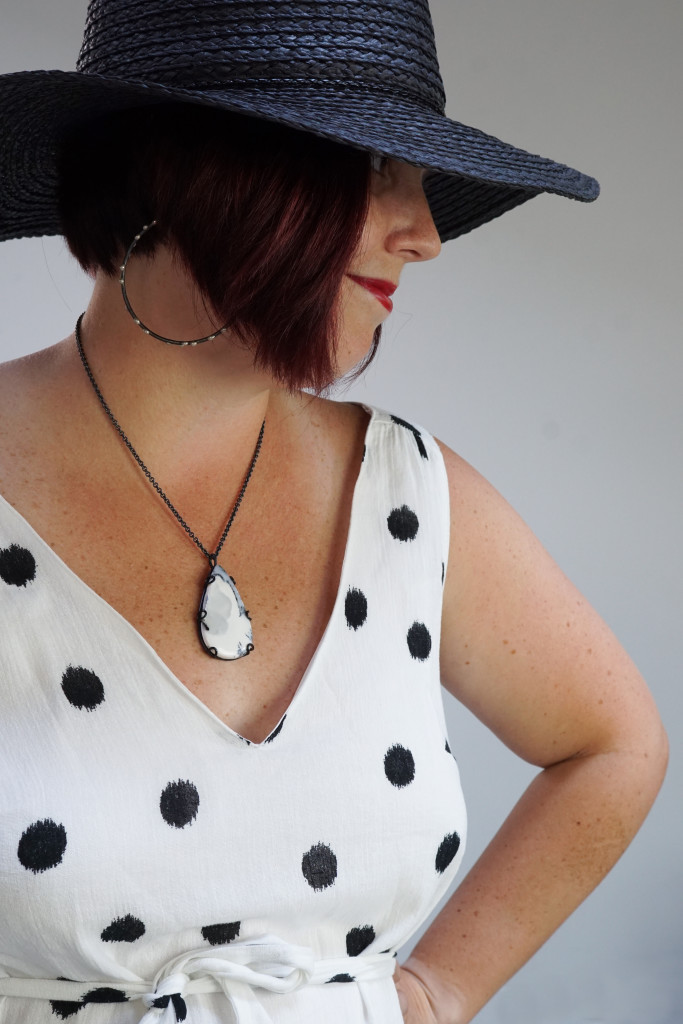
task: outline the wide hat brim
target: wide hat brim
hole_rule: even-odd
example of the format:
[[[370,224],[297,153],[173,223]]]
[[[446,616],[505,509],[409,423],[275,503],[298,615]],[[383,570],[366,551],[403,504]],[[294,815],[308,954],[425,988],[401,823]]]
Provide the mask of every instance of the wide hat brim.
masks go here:
[[[275,90],[252,85],[201,92],[85,73],[57,71],[20,72],[0,77],[0,240],[61,233],[56,200],[56,152],[62,133],[81,122],[108,111],[166,102],[188,102],[244,113],[312,132],[316,135],[429,169],[424,187],[439,234],[444,242],[469,231],[544,191],[583,201],[593,201],[599,194],[598,181],[568,166],[528,152],[444,116],[406,98],[373,93],[335,92],[304,84]]]

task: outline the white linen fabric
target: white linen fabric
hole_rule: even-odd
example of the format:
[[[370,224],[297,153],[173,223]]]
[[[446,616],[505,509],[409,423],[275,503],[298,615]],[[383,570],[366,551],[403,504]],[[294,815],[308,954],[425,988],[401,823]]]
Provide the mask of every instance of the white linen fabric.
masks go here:
[[[441,452],[428,433],[386,413],[371,408],[365,451],[354,494],[339,590],[328,626],[285,715],[265,741],[251,744],[228,727],[185,687],[130,624],[76,576],[6,501],[0,503],[0,1024],[49,1024],[68,1019],[74,1024],[225,1024],[398,1024],[402,1019],[393,980],[394,956],[444,894],[461,863],[466,822],[458,770],[446,737],[438,659],[443,585],[449,538],[448,489]]]

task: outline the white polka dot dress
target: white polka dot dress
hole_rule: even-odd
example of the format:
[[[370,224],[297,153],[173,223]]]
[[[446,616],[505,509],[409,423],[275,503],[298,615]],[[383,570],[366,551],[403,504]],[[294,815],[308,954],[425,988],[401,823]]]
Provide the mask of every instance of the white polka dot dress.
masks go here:
[[[447,742],[439,676],[440,616],[449,531],[447,480],[440,451],[428,433],[383,412],[371,409],[363,461],[356,484],[340,585],[331,619],[287,712],[265,741],[255,745],[238,736],[181,684],[132,626],[74,575],[18,513],[0,500],[0,1024],[139,1024],[228,1024],[398,1024],[402,1019],[392,977],[396,953],[448,889],[462,858],[466,819],[457,766]]]

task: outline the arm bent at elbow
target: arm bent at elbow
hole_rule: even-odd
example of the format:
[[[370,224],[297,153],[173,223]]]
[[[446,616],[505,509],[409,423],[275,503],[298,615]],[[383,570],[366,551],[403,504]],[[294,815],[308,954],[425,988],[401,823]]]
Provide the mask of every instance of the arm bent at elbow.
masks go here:
[[[653,803],[664,775],[668,751],[665,733],[651,697],[640,675],[609,629],[565,577],[532,534],[494,489],[453,453],[443,449],[451,488],[451,549],[444,603],[441,657],[443,684],[522,758],[542,768],[473,868],[413,951],[396,982],[408,1024],[466,1024],[511,975],[515,973],[605,876],[633,837]]]

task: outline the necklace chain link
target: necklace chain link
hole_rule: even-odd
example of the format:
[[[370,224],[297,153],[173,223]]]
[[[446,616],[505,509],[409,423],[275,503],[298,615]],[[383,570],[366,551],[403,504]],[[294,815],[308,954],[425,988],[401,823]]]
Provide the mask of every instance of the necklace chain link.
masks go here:
[[[241,488],[215,551],[212,553],[207,550],[171,502],[149,470],[133,446],[109,407],[101,392],[85,355],[82,343],[80,329],[84,314],[81,314],[76,324],[75,335],[79,355],[86,373],[102,407],[132,456],[150,483],[187,534],[207,559],[213,569],[240,506],[256,464],[261,448],[265,427],[265,418],[261,426],[253,456]]]

